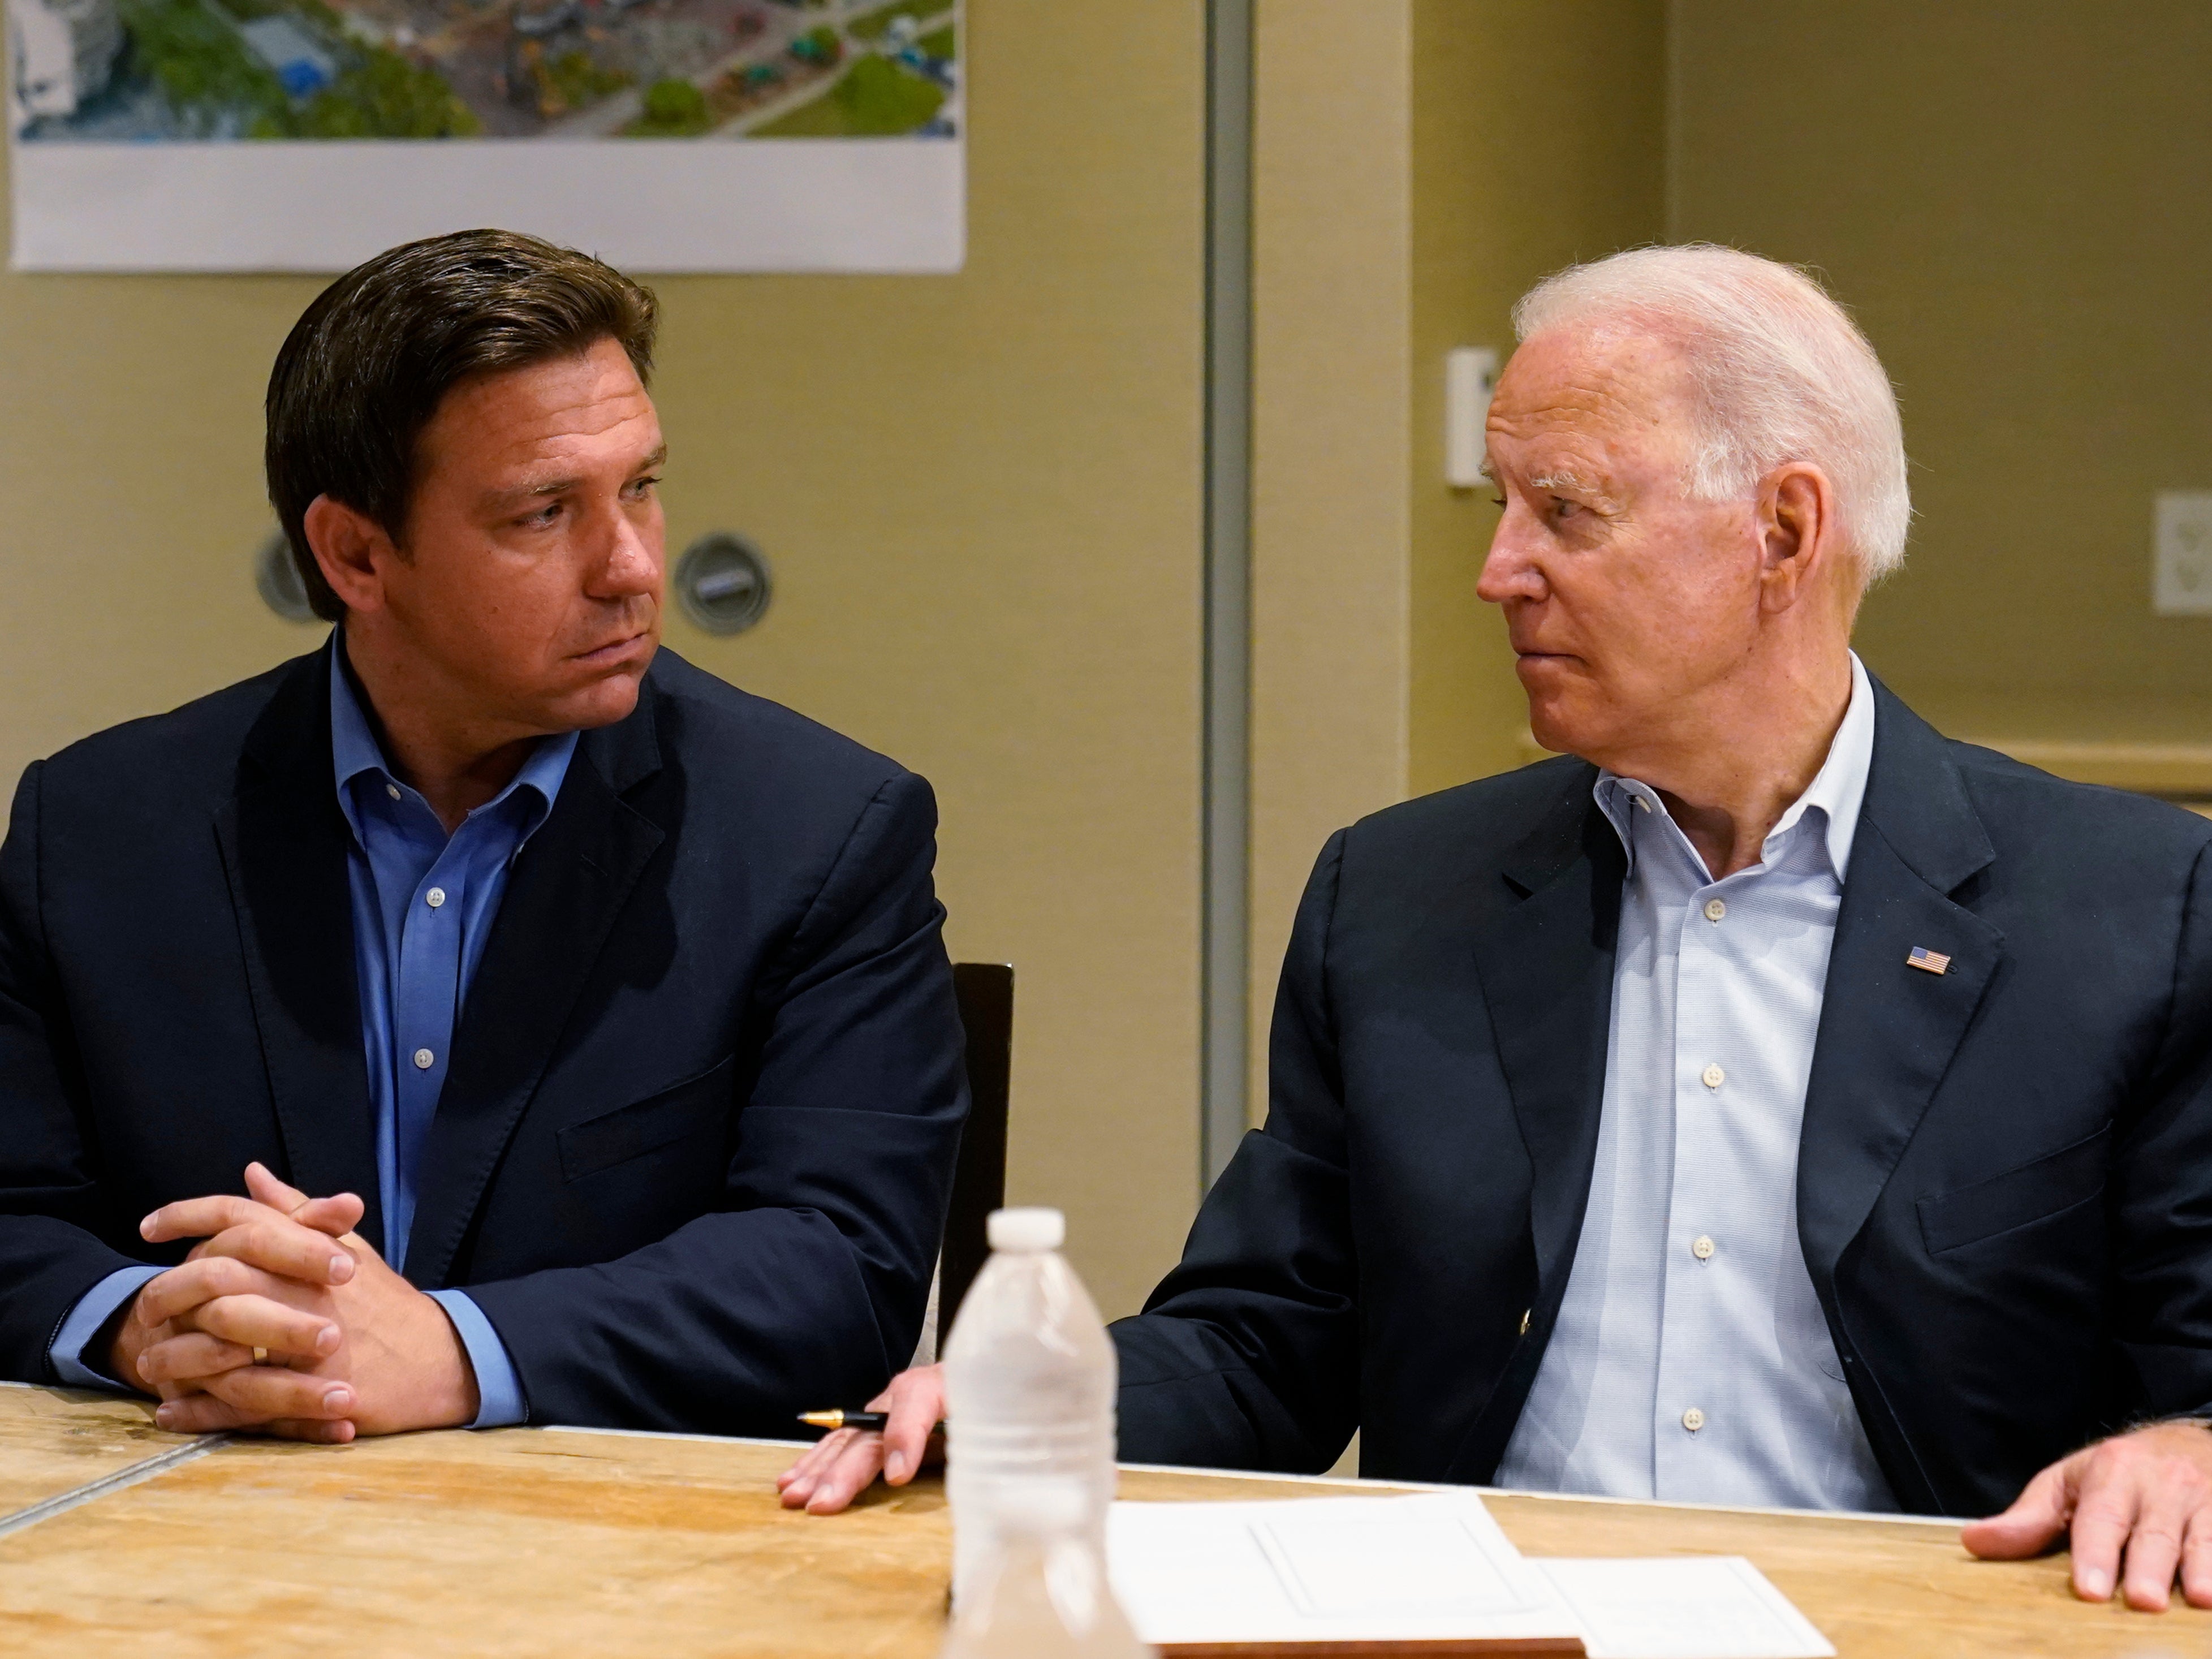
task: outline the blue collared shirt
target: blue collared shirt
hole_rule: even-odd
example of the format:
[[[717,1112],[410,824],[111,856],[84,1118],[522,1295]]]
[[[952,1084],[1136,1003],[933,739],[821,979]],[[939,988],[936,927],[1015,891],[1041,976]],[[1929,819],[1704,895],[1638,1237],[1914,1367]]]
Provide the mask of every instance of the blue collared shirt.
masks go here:
[[[338,803],[349,826],[349,870],[357,981],[370,1101],[375,1117],[384,1257],[397,1272],[404,1269],[426,1141],[447,1073],[452,1036],[499,907],[514,858],[550,814],[578,742],[574,732],[541,739],[517,775],[495,799],[471,812],[449,837],[426,799],[393,776],[343,666],[343,637],[333,647],[331,678],[331,742]],[[449,1316],[474,1367],[481,1407],[472,1427],[521,1422],[527,1412],[511,1360],[488,1319],[464,1291],[431,1291]],[[78,1302],[58,1333],[50,1356],[63,1382],[112,1388],[112,1382],[85,1362],[83,1348],[117,1309],[161,1269],[139,1266],[109,1275]]]
[[[1863,1510],[1897,1508],[1861,1425],[1801,1250],[1796,1198],[1799,1135],[1837,916],[1872,757],[1875,714],[1870,683],[1854,654],[1851,700],[1820,773],[1765,839],[1760,862],[1717,882],[1652,787],[1601,772],[1595,795],[1627,852],[1601,1125],[1588,1207],[1560,1314],[1497,1477],[1500,1486],[1650,1499]]]

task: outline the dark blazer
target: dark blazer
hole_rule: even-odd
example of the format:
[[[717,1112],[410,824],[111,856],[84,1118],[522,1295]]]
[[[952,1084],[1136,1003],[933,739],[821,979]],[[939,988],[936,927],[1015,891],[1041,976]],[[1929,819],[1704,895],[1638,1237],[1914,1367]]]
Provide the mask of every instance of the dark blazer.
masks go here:
[[[1986,750],[1946,741],[1879,687],[1873,764],[1839,913],[1805,1109],[1796,1182],[1803,1253],[1871,1445],[1907,1510],[1974,1516],[2001,1508],[2047,1462],[2144,1415],[2204,1412],[2212,1395],[2212,823],[2151,800],[2062,781]],[[1296,1470],[1327,1468],[1358,1426],[1366,1474],[1473,1484],[1491,1480],[1530,1389],[1574,1262],[1597,1140],[1624,860],[1616,834],[1592,803],[1593,768],[1564,757],[1391,808],[1337,834],[1322,855],[1297,915],[1274,1020],[1269,1119],[1245,1140],[1201,1209],[1182,1260],[1138,1317],[1120,1322],[1121,1455],[1132,1460]],[[1953,958],[1942,976],[1905,967],[1916,945]]]
[[[582,736],[552,812],[518,858],[466,1004],[426,1152],[405,1271],[420,1287],[467,1286],[513,1356],[533,1420],[784,1434],[796,1409],[866,1397],[908,1358],[919,1334],[965,1102],[960,1030],[932,883],[935,803],[924,780],[784,708],[734,690],[662,650],[629,719]],[[0,1375],[49,1382],[49,1340],[77,1297],[117,1267],[182,1256],[138,1240],[137,1220],[163,1201],[242,1188],[242,1166],[258,1158],[310,1194],[356,1191],[369,1205],[363,1236],[382,1237],[352,944],[343,820],[333,792],[325,649],[173,712],[99,733],[26,771],[0,859]]]

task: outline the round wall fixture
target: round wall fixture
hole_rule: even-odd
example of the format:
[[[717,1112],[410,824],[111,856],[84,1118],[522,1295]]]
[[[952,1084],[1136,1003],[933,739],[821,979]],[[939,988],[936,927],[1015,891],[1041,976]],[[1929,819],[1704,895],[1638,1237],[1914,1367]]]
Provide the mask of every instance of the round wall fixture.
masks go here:
[[[270,611],[289,622],[312,623],[318,621],[292,556],[289,541],[280,529],[264,541],[255,556],[254,577],[256,589]]]
[[[686,549],[678,560],[672,580],[677,599],[686,616],[703,630],[718,635],[732,635],[747,630],[759,622],[768,608],[772,594],[770,571],[765,556],[748,538],[732,532],[714,532],[699,538]]]

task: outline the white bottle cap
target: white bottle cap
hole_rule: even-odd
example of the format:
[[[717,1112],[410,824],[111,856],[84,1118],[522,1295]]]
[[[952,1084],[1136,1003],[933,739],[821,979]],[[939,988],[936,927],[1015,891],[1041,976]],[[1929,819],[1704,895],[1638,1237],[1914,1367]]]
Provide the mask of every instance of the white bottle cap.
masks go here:
[[[994,1251],[1027,1253],[1059,1249],[1066,1237],[1065,1215],[1059,1209],[1042,1207],[1004,1208],[992,1212],[987,1220],[987,1239]]]

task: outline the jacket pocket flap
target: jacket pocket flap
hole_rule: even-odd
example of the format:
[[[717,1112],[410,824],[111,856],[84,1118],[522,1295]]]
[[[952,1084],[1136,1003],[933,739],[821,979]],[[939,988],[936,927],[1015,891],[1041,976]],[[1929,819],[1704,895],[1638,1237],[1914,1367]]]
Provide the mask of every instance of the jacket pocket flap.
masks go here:
[[[2107,1127],[2080,1141],[2017,1168],[1951,1191],[1919,1199],[1917,1207],[1924,1240],[1930,1254],[1942,1254],[2028,1224],[2095,1197],[2106,1185]]]
[[[683,1138],[727,1111],[726,1096],[734,1055],[700,1074],[647,1097],[560,1130],[556,1136],[564,1181],[572,1182],[641,1155]]]

